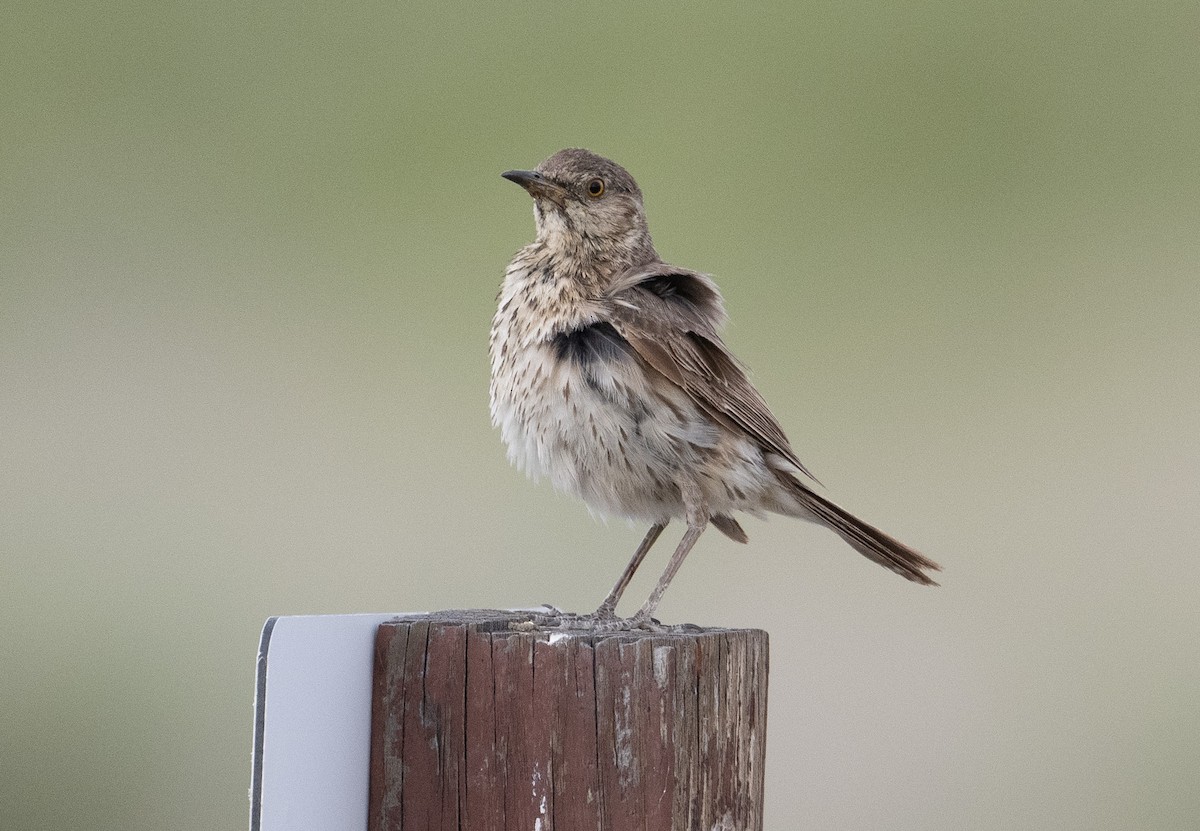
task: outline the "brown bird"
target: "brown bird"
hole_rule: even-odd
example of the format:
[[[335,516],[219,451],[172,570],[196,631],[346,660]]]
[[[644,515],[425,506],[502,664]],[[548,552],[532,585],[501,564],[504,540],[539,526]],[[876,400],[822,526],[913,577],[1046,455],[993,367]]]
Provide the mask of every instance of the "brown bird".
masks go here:
[[[518,252],[506,270],[490,335],[492,422],[499,428],[511,462],[535,479],[546,476],[556,489],[576,495],[598,512],[650,523],[650,529],[611,592],[593,618],[613,621],[617,604],[640,562],[671,519],[683,519],[688,527],[652,594],[631,621],[636,625],[648,624],[670,581],[708,524],[742,544],[748,537],[732,514],[774,512],[827,525],[864,556],[916,583],[936,585],[926,573],[940,566],[816,493],[804,479],[814,480],[794,453],[778,421],[719,335],[726,318],[722,296],[710,276],[662,262],[651,241],[639,186],[623,167],[585,149],[564,149],[531,170],[510,170],[501,176],[522,186],[533,197],[537,238]]]

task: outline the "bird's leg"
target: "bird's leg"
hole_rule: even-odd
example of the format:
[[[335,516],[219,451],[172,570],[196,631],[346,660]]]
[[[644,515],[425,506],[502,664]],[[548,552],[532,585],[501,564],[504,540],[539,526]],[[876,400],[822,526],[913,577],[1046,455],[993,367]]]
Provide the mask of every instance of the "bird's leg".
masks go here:
[[[646,625],[652,620],[652,616],[668,586],[692,548],[706,527],[709,521],[709,512],[695,484],[689,487],[684,485],[683,492],[688,527],[651,595],[632,620],[639,625]]]
[[[657,585],[646,602],[636,614],[633,619],[637,624],[644,624],[649,622],[665,591],[686,557],[706,527],[708,521],[698,524],[693,524],[689,521],[688,529],[671,558]]]
[[[650,549],[666,526],[667,522],[653,524],[632,557],[621,576],[606,598],[593,614],[594,618],[602,620],[615,618],[615,610],[618,603],[629,583]]]

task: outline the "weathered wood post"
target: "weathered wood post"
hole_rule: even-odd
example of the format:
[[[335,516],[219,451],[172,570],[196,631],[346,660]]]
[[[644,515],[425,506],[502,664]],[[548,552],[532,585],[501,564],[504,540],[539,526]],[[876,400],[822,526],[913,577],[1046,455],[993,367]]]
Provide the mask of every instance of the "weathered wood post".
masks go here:
[[[609,632],[543,630],[532,624],[529,613],[470,610],[404,617],[380,625],[376,639],[369,809],[369,831],[625,831],[761,831],[769,638],[763,630],[679,628],[666,632]]]

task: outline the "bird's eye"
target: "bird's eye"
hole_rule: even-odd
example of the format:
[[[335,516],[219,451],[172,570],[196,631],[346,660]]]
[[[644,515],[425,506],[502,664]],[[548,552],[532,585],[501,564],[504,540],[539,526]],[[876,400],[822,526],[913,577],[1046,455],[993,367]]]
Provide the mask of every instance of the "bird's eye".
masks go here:
[[[590,196],[594,198],[597,198],[603,195],[605,191],[605,184],[603,180],[599,178],[596,178],[589,181],[587,185],[587,191]]]

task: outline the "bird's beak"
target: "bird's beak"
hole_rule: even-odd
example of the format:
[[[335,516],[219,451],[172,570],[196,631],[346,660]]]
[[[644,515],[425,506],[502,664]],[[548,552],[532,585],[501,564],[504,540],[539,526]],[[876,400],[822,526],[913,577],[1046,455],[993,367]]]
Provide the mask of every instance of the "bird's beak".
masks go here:
[[[532,197],[548,199],[560,207],[564,207],[566,199],[570,196],[568,191],[535,171],[521,170],[510,170],[501,174],[503,178],[522,186]]]

